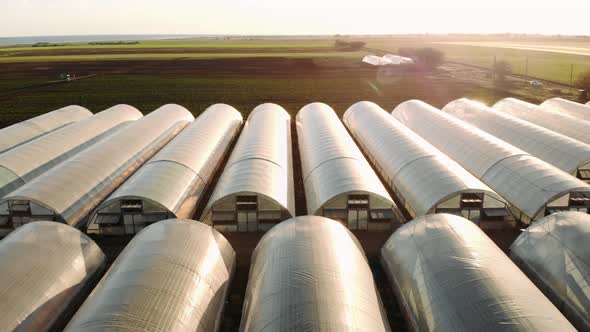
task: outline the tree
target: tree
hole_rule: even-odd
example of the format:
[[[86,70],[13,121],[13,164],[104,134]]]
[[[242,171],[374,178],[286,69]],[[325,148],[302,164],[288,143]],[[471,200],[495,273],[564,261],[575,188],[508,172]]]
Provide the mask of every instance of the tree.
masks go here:
[[[340,49],[348,47],[348,42],[338,39],[337,39],[334,44],[334,46],[336,49]]]
[[[430,70],[434,69],[438,67],[444,63],[445,56],[443,52],[437,49],[431,48],[399,48],[398,53],[402,56],[409,57],[413,59],[416,63],[425,69]]]
[[[359,41],[352,41],[348,42],[340,39],[337,39],[334,44],[334,46],[337,50],[344,51],[356,51],[362,49],[366,44],[365,42]]]
[[[507,75],[511,73],[511,68],[510,64],[506,61],[499,61],[494,64],[494,65],[492,69],[496,77],[496,81],[501,82],[505,82],[506,78],[506,74]]]
[[[366,43],[361,41],[353,41],[349,43],[349,47],[353,50],[359,50],[365,47]]]
[[[581,102],[585,102],[588,97],[588,95],[590,92],[590,71],[588,71],[583,74],[582,74],[578,80],[577,80],[575,85],[580,89],[580,94],[579,98]]]
[[[423,48],[418,50],[417,55],[419,61],[427,68],[431,70],[440,66],[444,63],[444,53],[439,50],[432,48]]]

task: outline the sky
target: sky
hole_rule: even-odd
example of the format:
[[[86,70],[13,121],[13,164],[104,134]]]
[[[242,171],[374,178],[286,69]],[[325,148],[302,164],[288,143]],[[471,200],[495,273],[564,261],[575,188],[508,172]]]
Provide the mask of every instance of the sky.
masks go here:
[[[342,0],[212,0],[205,1],[193,0],[0,0],[0,37],[55,35],[134,34],[236,34],[253,35],[384,34],[428,33],[530,33],[576,35],[590,35],[590,0],[561,0],[557,1],[539,0],[409,0],[405,1],[383,0],[348,1]]]

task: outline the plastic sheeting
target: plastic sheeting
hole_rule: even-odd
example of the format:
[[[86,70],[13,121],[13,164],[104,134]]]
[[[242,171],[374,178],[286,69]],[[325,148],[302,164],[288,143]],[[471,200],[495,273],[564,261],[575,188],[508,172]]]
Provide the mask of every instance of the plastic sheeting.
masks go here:
[[[374,55],[367,55],[361,60],[365,63],[370,64],[374,66],[396,66],[403,65],[414,64],[413,59],[407,57],[403,57],[398,55],[387,54],[381,57]]]
[[[0,130],[0,153],[1,153],[40,136],[67,125],[90,117],[93,114],[88,110],[80,106],[71,105],[33,118],[7,127]]]
[[[493,105],[492,107],[497,110],[511,115],[529,122],[533,123],[583,142],[590,145],[590,121],[586,121],[561,115],[556,112],[548,111],[536,105],[513,98],[504,98]]]
[[[147,227],[130,242],[67,326],[66,331],[217,331],[219,326],[227,292],[234,268],[235,260],[235,253],[228,241],[219,233],[208,226],[199,222],[183,219],[170,219],[153,224]]]
[[[134,122],[122,130],[95,144],[65,161],[0,200],[0,218],[4,229],[12,229],[29,222],[43,218],[78,226],[81,222],[85,222],[84,217],[138,168],[166,144],[193,120],[193,116],[183,107],[176,105],[166,105]],[[3,217],[2,213],[9,213]]]
[[[374,55],[367,55],[363,57],[362,62],[375,66],[383,66],[389,64],[389,61],[378,56]]]
[[[516,240],[511,247],[511,257],[564,314],[576,328],[582,331],[590,331],[590,246],[590,215],[578,212],[560,212],[544,218],[527,228]]]
[[[417,331],[576,331],[573,327],[557,309],[487,236],[471,222],[458,216],[447,214],[435,214],[421,217],[401,227],[390,237],[381,250],[382,264],[411,329]]]
[[[464,192],[485,194],[505,204],[501,197],[455,162],[442,153],[421,137],[403,125],[376,104],[369,102],[360,102],[351,106],[344,115],[343,120],[383,177],[402,198],[407,209],[413,217],[435,212],[437,205],[449,198],[460,194]]]
[[[389,54],[385,54],[382,58],[386,60],[391,64],[395,65],[414,64],[414,60],[410,58],[397,55]]]
[[[250,114],[221,176],[203,214],[202,220],[211,223],[210,215],[215,205],[230,196],[235,196],[239,194],[251,194],[262,197],[271,201],[286,214],[295,216],[290,119],[289,114],[279,105],[268,103],[257,106]]]
[[[339,196],[358,193],[366,193],[381,201],[380,206],[386,205],[393,209],[397,207],[374,171],[364,157],[333,110],[328,105],[321,103],[312,103],[302,108],[297,115],[297,128],[302,167],[303,178],[307,203],[308,214],[320,215],[325,204]]]
[[[545,101],[539,105],[541,109],[543,109],[561,114],[588,121],[590,121],[590,107],[576,102],[560,98],[552,98]]]
[[[242,116],[236,109],[228,105],[216,104],[206,109],[196,120],[144,165],[96,209],[91,219],[100,223],[103,219],[117,219],[117,224],[121,221],[122,207],[129,200],[143,201],[141,211],[137,212],[137,218],[133,214],[133,227],[126,227],[125,233],[135,233],[149,224],[159,220],[167,219],[167,215],[178,218],[191,218],[195,211],[197,204],[216,169],[228,152],[230,144],[236,135],[242,123]],[[93,230],[103,226],[92,223],[88,228]],[[105,231],[112,225],[105,225]],[[115,213],[109,213],[111,209],[115,209]]]
[[[578,168],[583,167],[590,170],[590,146],[579,141],[510,115],[505,113],[499,112],[481,103],[466,99],[458,99],[447,104],[442,110],[456,117],[477,127],[482,130],[551,164],[576,177]]]
[[[390,330],[387,319],[366,258],[360,245],[354,236],[342,225],[332,220],[317,216],[302,216],[285,221],[271,229],[260,241],[253,253],[240,330],[247,332],[270,331],[362,331],[373,332]]]
[[[0,155],[0,198],[30,181],[63,161],[120,129],[132,121],[139,119],[143,116],[137,109],[127,105],[117,105],[87,118],[50,133],[12,149]]]
[[[41,221],[21,227],[0,242],[0,312],[0,326],[3,331],[35,331],[60,330],[81,303],[82,297],[88,293],[97,281],[105,265],[105,256],[97,245],[84,234],[69,226],[57,223]]]
[[[453,159],[503,197],[516,209],[516,217],[525,222],[529,222],[537,217],[543,217],[546,206],[557,199],[572,193],[587,195],[590,191],[590,186],[582,181],[539,159],[531,156],[525,152],[471,125],[418,100],[410,100],[399,105],[391,114],[415,132]],[[567,204],[562,208],[569,208]]]

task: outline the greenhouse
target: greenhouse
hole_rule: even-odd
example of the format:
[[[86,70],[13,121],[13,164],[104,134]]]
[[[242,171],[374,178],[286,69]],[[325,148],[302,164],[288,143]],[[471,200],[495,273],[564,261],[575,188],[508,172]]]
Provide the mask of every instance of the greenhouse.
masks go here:
[[[296,121],[303,176],[303,181],[307,202],[308,215],[319,215],[339,221],[352,230],[392,230],[393,223],[400,224],[403,220],[397,207],[378,177],[352,139],[334,111],[328,105],[320,103],[312,103],[302,108],[296,116]]]
[[[362,62],[365,63],[375,66],[382,66],[390,64],[390,61],[381,57],[374,55],[367,55],[363,57]]]
[[[0,200],[0,231],[5,234],[22,225],[37,220],[48,220],[61,222],[78,227],[84,227],[87,221],[86,216],[93,209],[145,162],[149,159],[193,120],[192,114],[179,105],[166,105],[132,123],[124,129],[95,144],[58,165]]]
[[[283,108],[275,104],[266,103],[258,106],[250,113],[239,138],[202,216],[201,220],[219,230],[247,232],[268,230],[276,224],[294,216],[294,194],[290,116]]]
[[[464,218],[449,214],[433,214],[418,218],[398,229],[387,241],[381,251],[382,266],[388,276],[410,330],[417,331],[438,331],[442,332],[471,331],[575,331],[575,329],[559,311],[506,255],[476,225]]]
[[[521,149],[586,182],[590,182],[590,146],[574,139],[502,112],[497,111],[481,103],[466,99],[458,99],[447,104],[442,110],[516,147]]]
[[[458,163],[508,201],[515,217],[526,224],[558,211],[571,210],[587,211],[590,206],[590,185],[543,161],[469,124],[418,100],[410,100],[399,105],[391,114],[400,121]]]
[[[10,149],[32,140],[45,134],[63,127],[75,122],[91,117],[92,113],[88,110],[80,106],[71,105],[33,118],[2,129],[0,129],[0,154]]]
[[[233,274],[235,262],[235,253],[228,241],[219,233],[209,226],[192,220],[172,219],[152,224],[133,239],[126,247],[68,325],[65,331],[218,331],[229,285]]]
[[[274,227],[261,239],[253,253],[248,285],[245,296],[240,331],[247,332],[276,331],[366,331],[377,332],[390,330],[386,314],[382,305],[379,293],[373,281],[373,276],[362,248],[352,233],[338,222],[319,216],[302,216],[285,221]]]
[[[53,222],[39,221],[21,227],[0,242],[0,286],[0,311],[0,325],[3,331],[61,331],[68,319],[78,308],[84,298],[96,284],[106,264],[106,258],[102,251],[89,237],[70,226]]]
[[[490,188],[408,128],[392,117],[384,110],[372,102],[359,102],[350,107],[344,115],[344,121],[347,126],[376,169],[394,192],[398,199],[413,218],[431,213],[444,212],[461,215],[473,221],[490,220],[503,220],[510,215],[505,201]]]
[[[577,212],[561,212],[544,218],[524,230],[510,248],[510,254],[514,261],[563,313],[579,331],[590,331],[590,291],[589,287],[590,275],[590,223],[590,215]]]
[[[0,155],[0,198],[29,182],[36,177],[42,174],[68,158],[103,139],[143,116],[137,109],[127,105],[117,105],[106,110],[35,139],[12,149]]]
[[[192,218],[199,203],[214,174],[227,154],[230,146],[239,131],[242,121],[242,115],[230,105],[218,104],[206,109],[198,118],[144,165],[96,209],[91,216],[87,232],[112,235],[135,234],[148,225],[157,221],[172,218]]]
[[[390,64],[395,65],[403,65],[414,64],[414,60],[411,58],[398,55],[391,54],[387,54],[383,56],[383,60],[384,59],[390,62]]]
[[[590,144],[590,121],[583,120],[561,115],[555,112],[545,110],[536,105],[520,100],[513,98],[503,98],[491,107],[499,111],[538,125],[559,133],[570,137],[586,144]]]
[[[550,98],[539,105],[540,108],[546,110],[566,115],[583,120],[590,121],[590,107],[576,102],[560,98]]]

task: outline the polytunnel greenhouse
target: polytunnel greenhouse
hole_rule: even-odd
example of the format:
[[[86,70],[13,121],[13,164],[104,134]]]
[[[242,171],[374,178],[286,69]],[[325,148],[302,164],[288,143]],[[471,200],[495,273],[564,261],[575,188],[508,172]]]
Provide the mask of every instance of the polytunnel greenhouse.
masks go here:
[[[590,204],[590,185],[535,157],[469,124],[418,100],[410,100],[399,105],[392,113],[400,121],[458,163],[507,200],[516,218],[525,223],[538,219],[555,212],[566,210],[588,211]]]
[[[590,107],[576,102],[560,98],[550,98],[539,105],[540,108],[546,110],[566,115],[583,120],[590,121]]]
[[[250,113],[239,138],[201,218],[202,221],[222,231],[238,231],[242,232],[251,231],[268,230],[276,224],[295,215],[290,116],[283,108],[275,104],[266,103],[258,106]]]
[[[143,116],[137,109],[127,105],[118,105],[57,130],[0,154],[0,198],[29,182],[36,177],[42,174],[63,161],[88,147],[96,143]]]
[[[390,330],[388,320],[373,280],[373,276],[362,248],[352,233],[338,222],[319,216],[302,216],[285,221],[276,226],[264,235],[253,252],[248,284],[245,297],[240,330],[246,332],[277,331],[358,331],[377,332]]]
[[[387,241],[381,251],[382,264],[411,331],[438,331],[442,332],[475,331],[576,331],[561,313],[497,246],[473,223],[461,217],[448,214],[433,214],[418,218],[398,229]]]
[[[134,234],[150,224],[160,220],[172,218],[192,218],[199,202],[213,175],[228,152],[231,143],[237,135],[242,122],[242,115],[230,105],[218,104],[206,109],[198,118],[144,165],[96,209],[90,218],[88,233],[111,234]]]
[[[66,331],[204,331],[218,331],[227,293],[234,269],[235,253],[228,241],[219,233],[210,227],[197,221],[180,219],[171,219],[155,223],[147,227],[130,242],[67,326]]]
[[[569,137],[507,114],[495,110],[481,103],[466,99],[458,99],[447,104],[442,110],[463,121],[467,122],[484,131],[551,164],[560,169],[586,182],[590,182],[590,145],[581,142]]]
[[[321,103],[312,103],[302,108],[296,116],[297,131],[302,165],[303,181],[307,202],[308,215],[320,215],[339,221],[352,230],[388,230],[392,228],[393,223],[401,223],[403,219],[397,207],[378,177],[352,139],[334,111],[328,105]]]
[[[550,111],[543,109],[536,105],[520,100],[513,98],[503,98],[491,107],[499,111],[538,125],[570,137],[586,144],[590,144],[590,121],[583,120],[561,115],[556,112]]]
[[[68,319],[75,312],[82,301],[98,281],[106,263],[106,259],[100,248],[87,236],[71,226],[53,222],[39,221],[21,227],[0,242],[0,311],[0,326],[3,331],[58,331],[63,329]]]
[[[343,120],[351,132],[383,178],[395,192],[396,196],[413,218],[431,213],[444,212],[461,215],[473,221],[502,219],[509,216],[506,202],[490,188],[415,133],[403,125],[376,104],[369,102],[360,102],[351,106],[344,115]]]
[[[590,215],[577,212],[561,212],[546,217],[525,229],[512,245],[510,249],[511,257],[531,279],[580,331],[590,331],[590,246]]]
[[[378,56],[374,55],[367,55],[363,57],[362,62],[365,63],[375,66],[382,66],[387,65],[391,62],[390,61]]]
[[[87,214],[93,209],[136,170],[166,144],[194,119],[192,114],[179,105],[165,105],[107,138],[77,154],[6,196],[0,200],[0,230],[6,233],[24,224],[38,220],[48,220],[60,222],[79,227],[85,227]]]
[[[91,117],[92,113],[88,110],[80,106],[72,105],[26,120],[0,130],[0,154],[10,149],[32,140],[45,134],[81,120]]]

